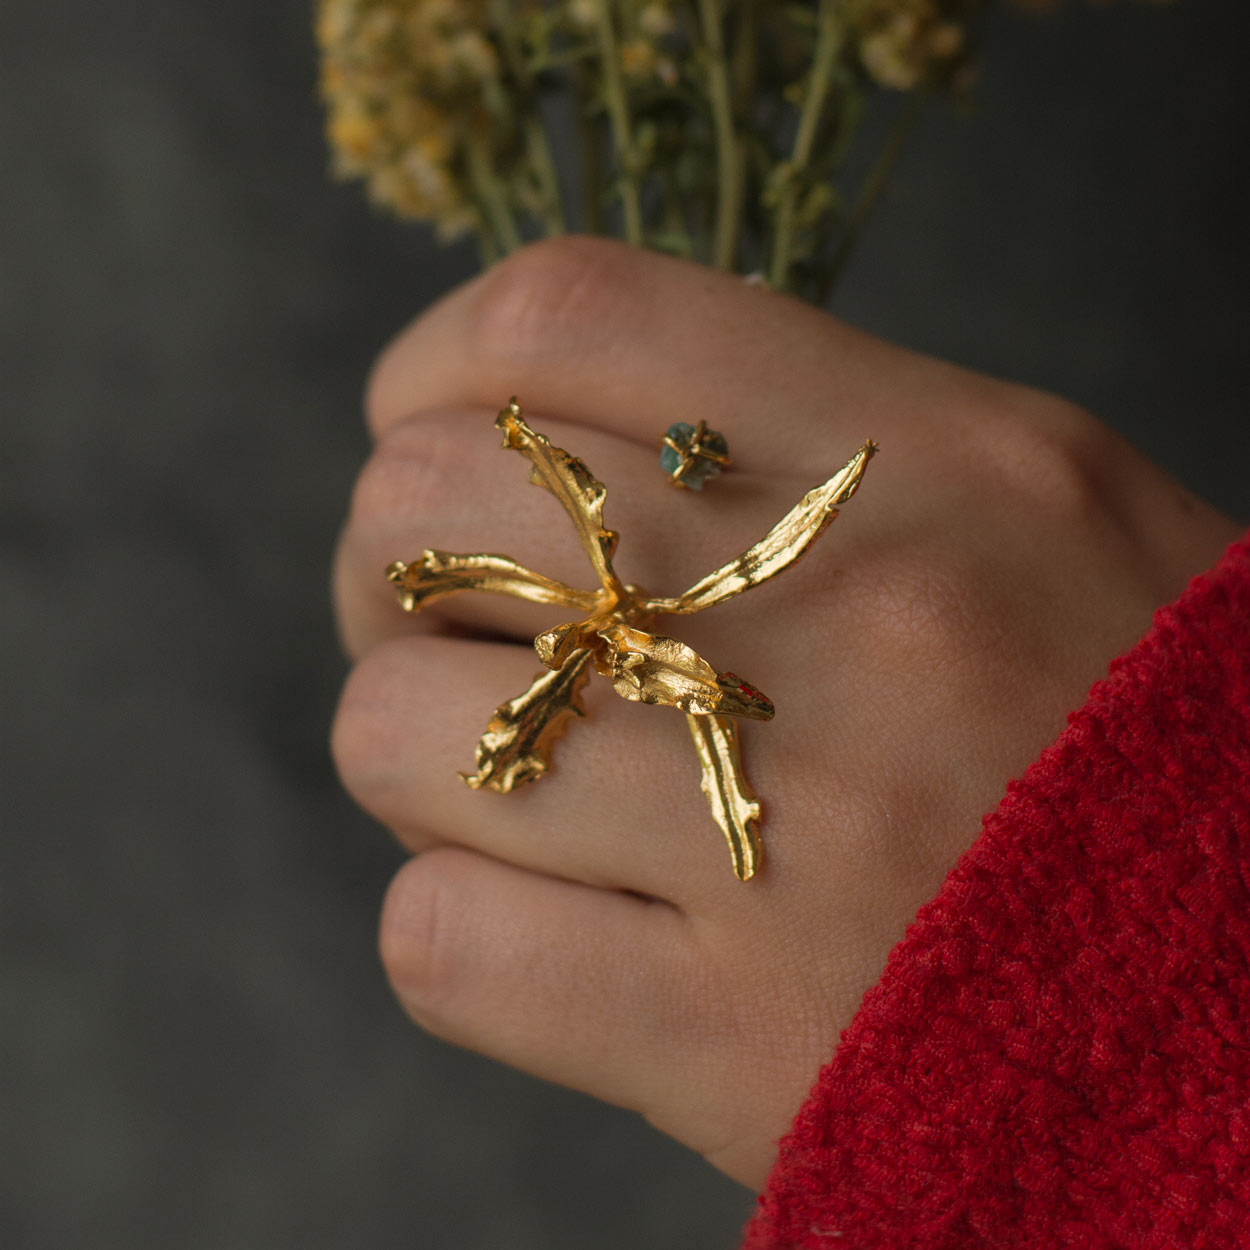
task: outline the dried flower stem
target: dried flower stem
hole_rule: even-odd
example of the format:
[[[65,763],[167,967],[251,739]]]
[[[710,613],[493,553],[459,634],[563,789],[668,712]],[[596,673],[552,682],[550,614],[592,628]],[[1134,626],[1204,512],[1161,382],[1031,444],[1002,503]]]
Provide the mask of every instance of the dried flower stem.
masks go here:
[[[756,103],[759,75],[758,41],[759,37],[759,6],[756,0],[739,0],[738,24],[736,29],[730,70],[731,76],[730,98],[739,102],[740,116],[748,125],[752,108]],[[745,175],[746,164],[744,159],[741,169]]]
[[[525,134],[527,154],[541,197],[541,211],[547,235],[559,235],[567,232],[556,166],[549,139],[541,114],[534,77],[528,65],[515,19],[514,6],[509,0],[490,0],[489,11],[500,41],[508,68],[519,93],[513,106],[518,114],[526,117]]]
[[[696,256],[696,234],[691,230],[686,199],[680,192],[675,171],[670,166],[661,170],[659,175],[663,190],[661,201],[663,209],[663,234],[662,245],[667,252],[687,259],[704,259]]]
[[[741,154],[733,113],[728,64],[725,56],[722,0],[699,0],[699,12],[708,61],[708,80],[715,132],[718,173],[718,188],[713,249],[713,264],[720,269],[735,269],[739,239],[743,187]]]
[[[773,287],[816,300],[831,288],[886,184],[923,98],[966,90],[973,23],[988,0],[496,0],[315,0],[328,131],[338,176],[364,179],[371,199],[407,218],[431,223],[445,242],[475,229],[488,263],[536,237],[577,228],[705,261],[725,270],[761,267]],[[848,186],[862,115],[879,106],[898,122],[859,186]],[[572,106],[579,150],[576,182],[552,142],[550,107]],[[913,102],[895,112],[881,97],[896,92],[913,94]],[[1016,0],[1049,8],[1059,0]],[[580,207],[563,199],[580,188]]]
[[[564,213],[557,169],[545,126],[536,110],[527,123],[527,137],[531,157],[542,194],[543,215],[547,236],[565,235],[568,228]]]
[[[483,239],[483,250],[507,253],[519,249],[523,244],[504,190],[493,168],[486,138],[476,131],[470,138],[467,145],[468,171],[475,199],[483,219],[487,238]]]
[[[789,289],[790,272],[796,202],[803,174],[810,160],[814,143],[844,36],[844,23],[839,12],[843,0],[821,0],[816,48],[789,164],[788,176],[781,190],[775,221],[773,250],[769,272],[769,283],[775,290]]]
[[[597,7],[598,19],[597,23],[602,65],[604,91],[618,155],[624,236],[628,242],[641,245],[644,241],[640,180],[638,173],[638,158],[633,136],[622,73],[612,10],[608,0],[599,0]]]

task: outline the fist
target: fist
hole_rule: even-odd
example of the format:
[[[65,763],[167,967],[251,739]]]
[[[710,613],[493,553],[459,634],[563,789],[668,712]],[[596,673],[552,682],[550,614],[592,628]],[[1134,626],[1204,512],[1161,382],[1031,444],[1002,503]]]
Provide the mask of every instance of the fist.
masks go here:
[[[408,327],[380,357],[366,400],[376,450],[361,473],[335,562],[335,599],[343,642],[354,663],[334,725],[333,751],[346,787],[414,855],[390,887],[381,922],[381,954],[402,1006],[426,1030],[541,1076],[631,1108],[747,1185],[761,1186],[781,1135],[918,907],[933,896],[1011,780],[1056,736],[1095,680],[1239,531],[1086,414],[1057,398],[979,376],[873,339],[819,311],[722,273],[601,240],[572,238],[533,245],[452,293]],[[493,709],[526,689],[539,669],[533,638],[576,613],[492,594],[450,595],[414,616],[401,612],[384,571],[424,550],[501,553],[574,587],[595,584],[568,519],[547,492],[534,490],[516,452],[500,453],[494,415],[516,393],[531,425],[590,466],[608,489],[603,521],[622,535],[614,562],[622,581],[672,596],[751,545],[870,436],[882,447],[853,502],[793,570],[706,613],[659,622],[719,669],[744,673],[776,703],[775,720],[742,726],[744,768],[762,803],[763,868],[740,883],[699,788],[699,768],[681,712],[621,700],[602,679],[585,686],[585,714],[555,746],[551,774],[503,796],[461,782]],[[703,419],[727,436],[735,466],[700,493],[672,489],[658,463],[660,434],[673,422]]]

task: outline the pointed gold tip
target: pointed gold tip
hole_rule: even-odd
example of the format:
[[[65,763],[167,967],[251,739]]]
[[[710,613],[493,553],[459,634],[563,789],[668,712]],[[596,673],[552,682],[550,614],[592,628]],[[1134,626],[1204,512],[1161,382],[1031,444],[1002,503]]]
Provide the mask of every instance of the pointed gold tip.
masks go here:
[[[402,561],[397,560],[391,563],[386,570],[386,577],[389,582],[394,583],[400,583],[408,573],[408,565]]]
[[[708,801],[713,818],[724,834],[730,851],[735,875],[740,881],[748,881],[754,876],[763,856],[763,848],[759,837],[760,805],[742,770],[737,727],[733,721],[725,717],[688,715],[687,720],[701,765],[701,787]]]
[[[861,447],[842,470],[839,476],[843,478],[840,488],[832,500],[834,506],[847,502],[858,490],[868,463],[879,452],[879,445],[870,438]]]

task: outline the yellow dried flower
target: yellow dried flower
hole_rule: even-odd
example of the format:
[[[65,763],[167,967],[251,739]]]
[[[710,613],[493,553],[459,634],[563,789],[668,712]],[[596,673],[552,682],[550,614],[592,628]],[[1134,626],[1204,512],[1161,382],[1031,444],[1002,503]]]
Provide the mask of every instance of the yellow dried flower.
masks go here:
[[[638,17],[638,27],[643,34],[653,39],[661,39],[674,33],[677,28],[677,22],[670,6],[657,0],[651,0],[643,6]]]
[[[625,11],[622,17],[626,29],[634,32],[633,37],[624,42],[620,49],[621,69],[626,78],[639,83],[656,80],[670,87],[678,82],[680,73],[676,62],[665,44],[678,30],[678,22],[667,0],[626,0],[621,6]]]
[[[407,217],[430,221],[445,239],[475,229],[485,263],[519,248],[536,235],[619,230],[627,240],[729,268],[764,269],[772,286],[823,301],[832,288],[925,98],[934,93],[961,95],[971,83],[970,34],[991,0],[799,0],[787,4],[678,0],[316,0],[316,35],[323,52],[320,81],[335,172],[366,181],[371,199]],[[859,123],[882,89],[916,94],[897,114],[883,147],[852,194]],[[549,134],[556,100],[572,104],[579,186],[571,196]],[[1040,13],[1058,9],[1064,0],[1004,0]]]
[[[593,30],[599,20],[599,5],[598,0],[567,0],[565,7],[565,13],[571,25],[576,29],[587,32]]]
[[[620,51],[621,69],[627,77],[638,79],[650,78],[656,75],[659,58],[654,44],[645,39],[635,39],[623,45]]]
[[[485,86],[500,77],[499,58],[491,40],[483,0],[319,0],[315,32],[323,54],[321,91],[327,106],[327,132],[339,176],[366,178],[371,198],[404,216],[432,221],[445,238],[472,228],[476,219],[464,169],[464,148],[475,128],[485,129],[480,102]]]
[[[953,63],[966,44],[964,30],[959,22],[942,11],[942,6],[934,0],[859,0],[852,10],[852,19],[860,36],[860,60],[871,78],[883,87],[907,91],[917,86],[932,69]]]
[[[383,130],[378,119],[348,100],[333,113],[328,123],[329,138],[336,155],[339,172],[347,176],[353,176],[367,171],[372,162],[380,156],[383,145]]]
[[[355,5],[352,0],[322,0],[315,18],[315,35],[319,46],[324,49],[332,48],[340,44],[345,38],[353,21]]]
[[[467,29],[459,32],[450,41],[449,46],[452,62],[458,74],[464,81],[481,82],[499,77],[499,58],[493,46],[480,31]]]

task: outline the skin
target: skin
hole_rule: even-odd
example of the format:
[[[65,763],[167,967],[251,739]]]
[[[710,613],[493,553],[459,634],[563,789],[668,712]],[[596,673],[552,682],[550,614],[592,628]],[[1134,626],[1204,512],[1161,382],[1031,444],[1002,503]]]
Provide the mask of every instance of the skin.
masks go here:
[[[403,331],[377,362],[366,403],[376,449],[361,473],[335,562],[335,600],[344,646],[354,661],[333,729],[333,749],[345,786],[414,856],[397,874],[382,909],[380,953],[400,1003],[423,1029],[540,1076],[633,1109],[739,1181],[760,1188],[794,1113],[918,908],[934,895],[1006,788],[1058,734],[1110,663],[1148,631],[1152,613],[1215,561],[1240,530],[1079,409],[1050,395],[993,380],[876,340],[821,312],[718,272],[595,239],[537,243],[451,293]],[[773,723],[743,725],[745,769],[764,803],[765,867],[753,882],[739,883],[703,799],[684,717],[672,710],[625,703],[598,677],[586,688],[587,717],[558,744],[552,776],[507,796],[470,791],[458,779],[493,708],[525,688],[538,669],[531,637],[563,618],[557,610],[478,593],[448,598],[414,618],[400,612],[382,570],[422,549],[504,552],[549,575],[589,588],[595,580],[560,507],[529,484],[521,456],[499,451],[493,415],[515,392],[533,426],[585,461],[608,488],[605,520],[622,534],[616,564],[623,578],[672,594],[753,542],[870,436],[882,446],[857,496],[797,567],[727,605],[660,626],[767,692],[779,708]],[[659,434],[672,422],[702,417],[727,434],[736,466],[699,495],[667,487],[657,464]]]

